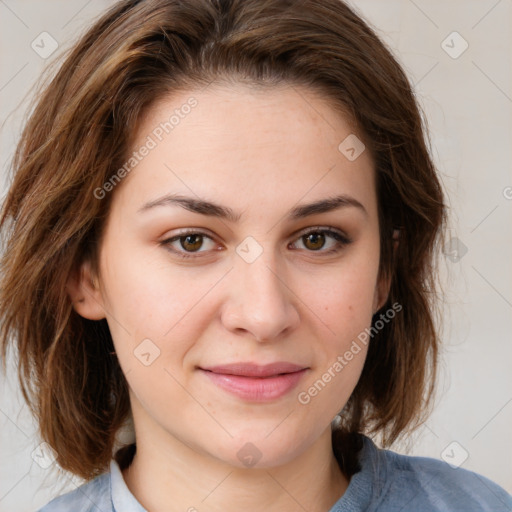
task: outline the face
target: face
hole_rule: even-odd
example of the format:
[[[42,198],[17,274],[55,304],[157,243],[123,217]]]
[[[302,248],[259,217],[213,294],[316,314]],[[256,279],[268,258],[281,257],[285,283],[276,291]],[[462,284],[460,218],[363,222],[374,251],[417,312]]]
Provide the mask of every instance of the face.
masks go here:
[[[349,136],[354,136],[354,128],[322,98],[305,89],[282,87],[259,91],[242,86],[223,87],[211,85],[205,90],[175,94],[155,104],[139,127],[133,151],[146,154],[112,192],[112,203],[100,250],[98,286],[87,292],[76,310],[86,318],[107,318],[119,360],[129,385],[136,431],[177,439],[201,453],[236,466],[245,465],[243,449],[257,453],[259,467],[271,467],[294,459],[317,441],[346,402],[358,381],[368,348],[362,343],[357,351],[352,342],[371,325],[372,314],[385,302],[387,290],[378,280],[379,234],[374,168],[367,149],[354,159],[354,151],[337,148]],[[171,129],[168,120],[177,110]],[[305,208],[316,202],[324,206]]]

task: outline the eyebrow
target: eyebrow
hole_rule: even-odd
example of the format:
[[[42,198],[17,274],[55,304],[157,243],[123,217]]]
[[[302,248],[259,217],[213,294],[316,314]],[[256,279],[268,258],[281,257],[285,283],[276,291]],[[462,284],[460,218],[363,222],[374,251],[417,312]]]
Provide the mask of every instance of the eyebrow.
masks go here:
[[[234,212],[231,208],[198,198],[189,197],[179,194],[170,194],[146,203],[137,211],[144,212],[157,207],[166,206],[172,206],[176,205],[195,213],[224,219],[233,223],[237,223],[240,219],[242,214]],[[355,207],[368,216],[368,212],[360,202],[351,196],[345,195],[339,195],[292,208],[286,216],[291,220],[298,220],[316,214],[328,212],[342,208],[351,207]]]

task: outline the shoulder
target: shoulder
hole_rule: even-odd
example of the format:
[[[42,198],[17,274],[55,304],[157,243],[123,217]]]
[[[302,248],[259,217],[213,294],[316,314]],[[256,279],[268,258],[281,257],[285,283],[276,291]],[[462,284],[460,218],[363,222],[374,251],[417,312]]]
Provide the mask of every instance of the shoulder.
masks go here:
[[[426,457],[408,456],[385,450],[377,450],[386,463],[382,465],[380,485],[380,501],[382,505],[382,510],[386,510],[388,505],[399,503],[405,510],[474,511],[512,511],[512,496],[497,484],[477,473],[461,468],[455,468],[443,461]]]
[[[111,497],[111,492],[110,473],[105,473],[69,492],[54,499],[42,508],[36,512],[113,512]]]

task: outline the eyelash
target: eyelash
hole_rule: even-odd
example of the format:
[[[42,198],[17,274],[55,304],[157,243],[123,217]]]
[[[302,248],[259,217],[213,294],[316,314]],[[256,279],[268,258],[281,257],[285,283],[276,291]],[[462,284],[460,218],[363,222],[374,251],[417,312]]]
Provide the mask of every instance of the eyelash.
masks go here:
[[[299,235],[296,240],[298,240],[308,235],[321,233],[326,234],[333,238],[337,243],[336,247],[327,251],[322,251],[320,248],[317,252],[312,250],[306,251],[313,253],[318,252],[324,255],[334,254],[340,252],[342,248],[352,243],[351,239],[340,233],[329,228],[314,227],[308,230]],[[184,259],[200,257],[201,252],[195,252],[189,253],[175,250],[170,247],[171,242],[177,241],[190,235],[199,235],[214,240],[207,233],[195,230],[188,230],[190,231],[185,231],[173,237],[160,242],[160,244],[173,253]]]

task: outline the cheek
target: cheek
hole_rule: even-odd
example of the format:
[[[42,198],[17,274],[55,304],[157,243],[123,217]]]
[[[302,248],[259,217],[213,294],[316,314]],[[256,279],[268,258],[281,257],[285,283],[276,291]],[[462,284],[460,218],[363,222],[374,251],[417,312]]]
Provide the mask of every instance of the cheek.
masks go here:
[[[134,243],[130,245],[129,241],[124,243],[126,258],[115,252],[115,247],[106,246],[102,261],[105,278],[106,300],[112,316],[139,332],[161,336],[171,328],[176,317],[183,316],[199,293],[201,285],[187,274],[187,269],[174,266],[165,259],[164,249],[157,247],[141,247]]]
[[[312,311],[319,311],[317,335],[321,331],[325,334],[316,337],[315,364],[314,371],[297,393],[297,402],[311,415],[334,417],[342,409],[352,393],[360,377],[365,361],[368,349],[369,338],[367,334],[371,325],[373,296],[375,284],[371,272],[365,271],[358,272],[353,266],[354,273],[340,272],[325,282],[322,291],[308,290],[308,305]],[[321,324],[328,326],[328,330],[321,328]]]
[[[106,250],[103,262],[106,314],[118,356],[125,361],[125,366],[131,367],[134,352],[142,341],[149,339],[158,347],[160,360],[170,357],[176,357],[187,348],[186,343],[191,336],[184,336],[183,329],[194,329],[190,319],[193,315],[193,307],[205,293],[204,289],[208,284],[190,280],[183,268],[172,272],[163,264],[161,255],[147,251],[144,255],[134,250],[129,252],[130,258],[123,258]],[[172,338],[173,351],[165,350]]]
[[[318,311],[321,319],[330,327],[331,333],[334,333],[335,344],[345,343],[350,339],[357,336],[360,332],[370,325],[373,312],[372,310],[376,284],[376,265],[371,266],[359,264],[339,268],[336,272],[332,272],[316,287],[310,287],[303,293],[307,299],[307,304],[314,312]]]

